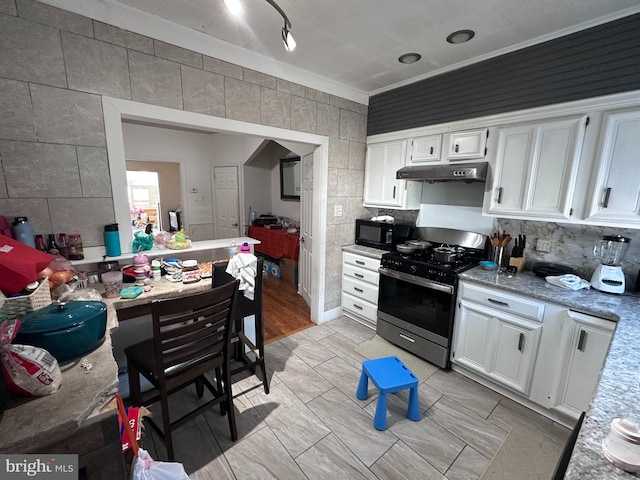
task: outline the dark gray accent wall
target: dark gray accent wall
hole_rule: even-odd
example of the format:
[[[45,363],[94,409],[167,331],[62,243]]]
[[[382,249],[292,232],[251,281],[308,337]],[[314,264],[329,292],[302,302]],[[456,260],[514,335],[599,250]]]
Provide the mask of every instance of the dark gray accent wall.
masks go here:
[[[371,135],[547,105],[640,89],[640,13],[497,57],[450,72],[370,97],[367,135]]]

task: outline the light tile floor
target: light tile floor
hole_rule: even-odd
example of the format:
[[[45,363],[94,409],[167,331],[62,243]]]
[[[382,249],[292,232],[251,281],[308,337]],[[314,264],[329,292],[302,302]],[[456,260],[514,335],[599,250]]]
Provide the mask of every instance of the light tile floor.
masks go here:
[[[374,386],[369,384],[370,398],[360,402],[355,395],[363,357],[355,351],[357,345],[373,337],[376,332],[346,317],[339,318],[269,344],[265,347],[268,373],[271,377],[271,393],[266,395],[261,387],[237,396],[234,401],[239,438],[231,443],[227,420],[215,407],[174,432],[175,455],[193,479],[401,479],[426,479],[471,480],[480,478],[511,429],[517,425],[535,431],[561,450],[569,433],[567,429],[453,371],[438,370],[426,379],[421,379],[419,394],[422,417],[418,423],[406,419],[407,391],[388,397],[388,429],[380,432],[372,426],[377,397]],[[164,459],[164,446],[148,429],[143,444],[155,458]],[[188,389],[178,395],[171,408],[176,411],[195,401],[195,389]],[[240,392],[260,382],[254,375],[234,383],[234,392]]]

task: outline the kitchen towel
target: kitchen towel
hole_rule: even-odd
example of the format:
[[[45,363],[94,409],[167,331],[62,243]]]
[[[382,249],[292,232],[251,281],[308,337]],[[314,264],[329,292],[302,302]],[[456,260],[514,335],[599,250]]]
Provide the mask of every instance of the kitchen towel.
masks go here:
[[[235,254],[229,261],[227,267],[226,272],[240,281],[238,289],[243,291],[244,296],[250,300],[254,300],[255,286],[255,280],[257,269],[257,257],[250,253]]]
[[[544,278],[547,282],[560,287],[576,291],[585,288],[590,288],[590,283],[583,279],[575,275],[569,274],[558,276],[548,276]]]

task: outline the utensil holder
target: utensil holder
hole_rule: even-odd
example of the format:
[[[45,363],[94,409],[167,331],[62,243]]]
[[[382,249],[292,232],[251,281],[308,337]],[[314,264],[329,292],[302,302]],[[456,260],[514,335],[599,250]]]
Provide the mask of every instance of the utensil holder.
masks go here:
[[[525,259],[524,251],[522,257],[510,257],[509,262],[509,266],[514,266],[517,268],[517,272],[519,273],[524,269]]]

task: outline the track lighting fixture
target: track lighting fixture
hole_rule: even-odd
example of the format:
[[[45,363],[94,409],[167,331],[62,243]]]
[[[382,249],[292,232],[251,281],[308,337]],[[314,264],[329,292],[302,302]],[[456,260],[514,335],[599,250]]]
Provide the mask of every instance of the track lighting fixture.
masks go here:
[[[290,31],[292,25],[285,13],[274,0],[265,0],[283,17],[284,23],[281,34],[285,49],[289,52],[293,51],[296,47],[296,43]],[[239,15],[242,9],[242,5],[240,0],[224,0],[229,11],[235,15]]]

